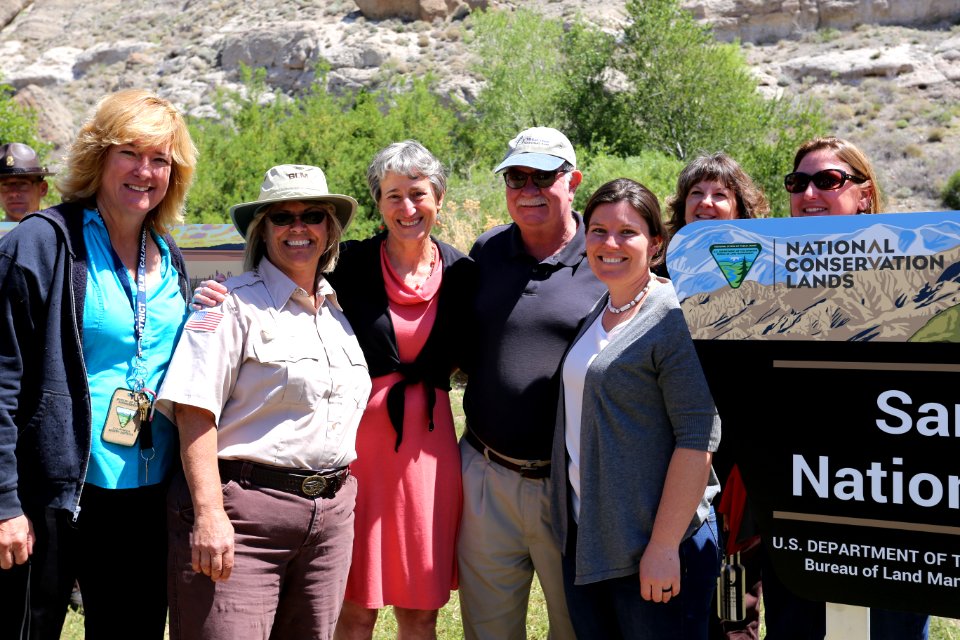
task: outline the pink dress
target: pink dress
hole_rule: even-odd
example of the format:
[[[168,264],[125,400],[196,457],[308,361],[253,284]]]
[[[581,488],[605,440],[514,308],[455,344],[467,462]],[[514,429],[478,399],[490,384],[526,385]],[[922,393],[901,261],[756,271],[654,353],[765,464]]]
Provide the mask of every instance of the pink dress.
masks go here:
[[[374,378],[371,395],[358,431],[356,447],[359,458],[350,467],[359,483],[355,515],[355,537],[352,562],[346,590],[346,600],[365,608],[380,608],[386,605],[425,610],[440,609],[449,599],[451,590],[457,589],[456,539],[460,520],[462,496],[460,458],[448,393],[437,388],[434,415],[435,431],[428,431],[427,402],[424,383],[412,384],[406,388],[403,436],[399,451],[395,451],[396,433],[388,416],[386,399],[389,388],[402,377],[398,372]],[[382,267],[391,316],[401,362],[412,362],[424,345],[434,323],[442,269],[439,263],[422,287],[414,289],[405,285],[382,255]]]

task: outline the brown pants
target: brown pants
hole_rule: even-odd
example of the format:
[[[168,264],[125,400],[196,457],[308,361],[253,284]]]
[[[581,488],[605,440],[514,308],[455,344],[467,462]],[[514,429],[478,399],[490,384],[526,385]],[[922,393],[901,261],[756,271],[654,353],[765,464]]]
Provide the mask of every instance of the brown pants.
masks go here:
[[[310,499],[279,491],[231,481],[223,485],[224,507],[235,530],[235,565],[229,580],[214,583],[207,576],[193,572],[191,565],[190,536],[194,518],[192,504],[185,479],[181,473],[173,482],[168,499],[170,640],[259,640],[293,638],[332,639],[343,600],[351,556],[357,482],[351,475],[335,497]]]

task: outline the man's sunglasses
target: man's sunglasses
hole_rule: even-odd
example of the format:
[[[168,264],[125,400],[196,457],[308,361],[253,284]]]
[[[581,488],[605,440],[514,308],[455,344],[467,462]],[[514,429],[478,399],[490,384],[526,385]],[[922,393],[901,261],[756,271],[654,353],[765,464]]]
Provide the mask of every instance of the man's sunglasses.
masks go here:
[[[327,215],[333,213],[334,208],[331,206],[328,208],[320,208],[310,209],[300,214],[295,214],[285,211],[279,211],[267,213],[266,218],[275,226],[282,227],[292,225],[297,218],[305,225],[315,225],[325,222]]]
[[[544,189],[549,188],[555,183],[559,176],[566,172],[561,170],[547,171],[535,171],[532,173],[527,173],[514,169],[509,169],[503,173],[505,184],[512,189],[521,189],[525,187],[529,178],[537,188]]]
[[[787,174],[784,179],[784,185],[787,191],[792,194],[799,194],[805,192],[811,181],[818,190],[836,190],[841,188],[847,180],[860,184],[867,181],[867,178],[849,174],[839,169],[825,169],[812,174],[797,172]]]

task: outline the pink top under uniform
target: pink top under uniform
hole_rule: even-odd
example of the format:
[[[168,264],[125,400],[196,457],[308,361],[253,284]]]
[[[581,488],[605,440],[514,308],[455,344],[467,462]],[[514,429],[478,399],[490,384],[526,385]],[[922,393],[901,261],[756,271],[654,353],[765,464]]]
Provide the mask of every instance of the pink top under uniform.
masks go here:
[[[387,605],[428,610],[441,608],[449,599],[451,590],[457,589],[456,544],[462,501],[460,458],[448,394],[437,388],[433,432],[428,430],[427,403],[424,383],[412,384],[406,389],[403,436],[399,451],[395,451],[396,434],[388,416],[386,398],[390,387],[402,377],[398,372],[374,378],[372,392],[358,430],[356,446],[358,458],[350,467],[359,483],[355,517],[355,538],[352,563],[346,591],[346,600],[366,608],[380,608]],[[385,260],[381,260],[390,313],[401,361],[412,362],[423,346],[434,323],[442,268],[439,263],[423,286],[416,289],[406,286]]]

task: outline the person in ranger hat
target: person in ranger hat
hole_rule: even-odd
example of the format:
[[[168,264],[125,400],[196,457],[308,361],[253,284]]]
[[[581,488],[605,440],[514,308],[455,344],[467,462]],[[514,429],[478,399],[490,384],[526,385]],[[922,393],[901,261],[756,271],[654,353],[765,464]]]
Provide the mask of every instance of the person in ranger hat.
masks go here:
[[[42,200],[49,191],[45,176],[54,174],[41,165],[34,149],[23,143],[12,142],[0,146],[0,202],[5,214],[4,221],[18,222],[28,213],[40,210]]]
[[[329,193],[323,170],[313,166],[281,165],[267,170],[258,199],[230,207],[231,218],[246,242],[245,273],[225,282],[230,292],[218,306],[193,313],[185,325],[158,398],[158,409],[174,419],[180,432],[183,472],[174,479],[168,498],[170,573],[170,638],[332,638],[342,604],[352,552],[357,482],[347,467],[356,457],[356,433],[372,386],[359,343],[325,275],[337,262],[340,236],[353,217],[358,203],[349,196]]]
[[[580,323],[606,289],[592,273],[584,258],[585,236],[582,218],[572,210],[573,197],[582,179],[571,142],[556,128],[535,127],[523,131],[509,143],[506,156],[494,171],[504,175],[506,204],[513,223],[483,233],[470,251],[478,270],[478,288],[471,311],[475,320],[471,341],[476,350],[468,369],[468,381],[464,403],[468,431],[461,440],[464,503],[458,548],[461,607],[465,637],[495,640],[525,638],[526,612],[533,573],[537,574],[547,602],[551,639],[575,638],[565,600],[560,548],[550,527],[550,462],[559,389],[558,366]]]

